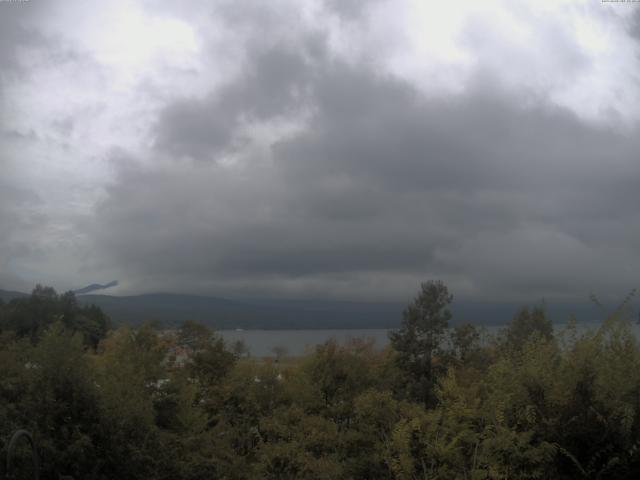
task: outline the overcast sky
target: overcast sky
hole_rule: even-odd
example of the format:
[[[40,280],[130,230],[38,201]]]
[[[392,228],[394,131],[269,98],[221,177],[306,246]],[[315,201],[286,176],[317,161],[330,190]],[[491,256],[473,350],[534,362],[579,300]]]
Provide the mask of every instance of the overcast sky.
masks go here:
[[[591,292],[621,298],[640,281],[640,4],[593,1],[507,1],[301,0],[149,1],[32,0],[0,3],[0,289],[29,289],[38,281],[62,290],[117,279],[121,284],[108,292],[119,294],[166,291],[242,297],[327,298],[362,300],[404,300],[416,291],[421,280],[442,278],[457,298],[485,300],[580,300]]]

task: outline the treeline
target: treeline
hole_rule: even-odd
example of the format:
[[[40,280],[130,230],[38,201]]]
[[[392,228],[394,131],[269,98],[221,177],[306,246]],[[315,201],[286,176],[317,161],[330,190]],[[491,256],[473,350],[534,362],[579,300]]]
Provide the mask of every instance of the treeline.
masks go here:
[[[53,290],[38,286],[31,297],[0,305],[0,450],[5,449],[9,433],[21,427],[33,432],[38,445],[45,479],[67,474],[82,479],[632,479],[640,473],[640,348],[621,307],[596,330],[578,334],[575,324],[555,333],[542,308],[523,309],[498,337],[486,339],[473,325],[449,327],[451,295],[441,282],[426,282],[404,313],[402,327],[391,335],[391,346],[381,352],[370,342],[358,339],[342,346],[330,340],[303,358],[260,359],[248,357],[240,348],[231,348],[206,327],[188,322],[171,335],[147,325],[109,330],[109,321],[96,307],[78,307],[72,294],[57,295]]]

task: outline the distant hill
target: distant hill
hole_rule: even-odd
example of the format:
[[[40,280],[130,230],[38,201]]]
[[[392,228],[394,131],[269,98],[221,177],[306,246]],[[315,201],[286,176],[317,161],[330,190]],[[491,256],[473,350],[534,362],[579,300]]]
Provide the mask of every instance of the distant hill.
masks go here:
[[[150,320],[174,327],[185,320],[193,320],[207,324],[216,329],[322,329],[395,328],[399,326],[405,304],[397,303],[285,300],[231,300],[212,297],[164,293],[130,296],[114,296],[93,294],[77,295],[81,303],[94,304],[102,308],[116,324],[126,323],[137,324]],[[468,302],[454,302],[452,306],[453,324],[469,322],[479,325],[502,325],[507,323],[525,303]],[[546,304],[547,315],[556,323],[565,323],[573,314],[581,322],[591,322],[601,320],[603,315],[591,303],[560,304]],[[27,294],[0,290],[0,298],[6,300],[27,296]],[[635,317],[638,310],[636,301],[634,312]],[[609,311],[614,307],[608,306]]]
[[[293,301],[239,301],[199,296],[160,293],[134,296],[79,295],[80,302],[97,304],[117,322],[130,323],[138,323],[148,320],[153,320],[168,324],[178,324],[185,320],[193,320],[203,322],[217,329],[241,328],[248,329],[300,329],[323,328],[384,328],[396,326],[401,316],[402,305],[389,303],[315,302]]]
[[[117,322],[130,323],[140,323],[147,320],[154,320],[170,325],[176,325],[185,320],[193,320],[205,323],[217,329],[318,329],[397,328],[400,324],[405,303],[395,303],[286,300],[230,300],[211,297],[160,293],[134,296],[83,295],[78,298],[83,302],[97,304]],[[509,322],[517,311],[526,304],[520,303],[466,302],[455,302],[452,306],[453,324],[469,322],[479,325],[503,325]],[[556,323],[565,323],[573,314],[581,322],[594,322],[602,319],[602,314],[589,302],[570,304],[546,304],[547,315]]]
[[[29,295],[21,292],[1,290],[0,288],[0,299],[1,299],[6,302],[14,298],[21,298],[26,297]]]

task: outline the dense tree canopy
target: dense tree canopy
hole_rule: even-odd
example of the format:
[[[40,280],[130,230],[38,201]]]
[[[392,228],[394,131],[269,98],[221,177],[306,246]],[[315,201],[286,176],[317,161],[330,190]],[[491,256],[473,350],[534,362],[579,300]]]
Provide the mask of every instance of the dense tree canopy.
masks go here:
[[[71,332],[78,332],[81,336],[84,344],[96,349],[99,342],[105,338],[110,326],[109,318],[97,306],[80,306],[73,292],[69,292],[59,295],[53,288],[37,285],[29,297],[13,299],[4,305],[0,304],[0,332],[10,332],[20,338],[28,338],[35,344],[52,324],[59,322]]]
[[[253,358],[225,344],[219,336],[203,326],[187,322],[177,331],[162,331],[150,325],[112,329],[96,342],[86,324],[107,318],[87,307],[79,307],[72,295],[58,295],[50,289],[37,288],[30,298],[0,305],[0,450],[5,449],[9,434],[19,427],[33,431],[42,461],[43,479],[57,479],[59,474],[72,475],[77,479],[394,479],[633,479],[640,473],[640,348],[629,323],[619,312],[593,331],[581,331],[575,323],[556,333],[540,309],[522,310],[497,338],[487,338],[471,324],[448,327],[450,295],[442,283],[426,283],[405,314],[404,322],[387,349],[381,350],[371,342],[357,339],[343,344],[329,340],[304,357]],[[422,380],[429,381],[429,402],[425,402]]]
[[[393,347],[398,355],[398,365],[407,376],[407,386],[413,398],[429,405],[435,400],[433,389],[437,375],[443,366],[441,362],[437,364],[437,356],[441,354],[443,339],[451,318],[451,313],[448,308],[453,298],[444,283],[437,281],[430,281],[422,284],[420,292],[403,313],[403,319],[401,327],[397,332],[391,332],[390,339]]]

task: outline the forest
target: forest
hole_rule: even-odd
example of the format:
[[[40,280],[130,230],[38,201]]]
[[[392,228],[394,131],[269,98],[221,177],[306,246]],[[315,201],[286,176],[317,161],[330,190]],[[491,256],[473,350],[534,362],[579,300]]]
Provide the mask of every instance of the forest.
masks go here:
[[[342,344],[330,340],[302,357],[255,358],[240,345],[226,345],[220,336],[203,325],[187,321],[171,332],[151,323],[113,328],[108,317],[97,307],[80,305],[73,293],[58,294],[52,288],[37,286],[29,297],[0,302],[0,478],[4,478],[4,459],[9,437],[17,428],[32,431],[37,445],[43,479],[57,479],[67,475],[78,479],[235,479],[417,479],[632,479],[640,475],[640,348],[633,333],[627,301],[604,316],[598,328],[585,332],[574,318],[557,331],[541,307],[522,308],[497,336],[488,336],[472,324],[455,324],[449,309],[453,298],[442,281],[423,282],[413,302],[405,308],[400,327],[390,334],[390,345],[382,350],[366,338]],[[29,478],[29,459],[19,457],[18,478]]]

